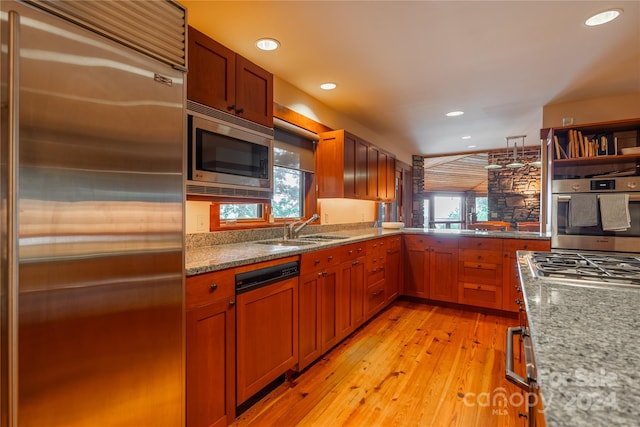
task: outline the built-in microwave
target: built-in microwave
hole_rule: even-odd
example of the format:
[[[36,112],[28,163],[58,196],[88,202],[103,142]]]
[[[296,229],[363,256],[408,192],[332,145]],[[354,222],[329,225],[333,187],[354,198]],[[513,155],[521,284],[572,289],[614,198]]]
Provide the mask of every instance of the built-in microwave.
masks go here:
[[[192,194],[237,197],[271,198],[272,193],[273,159],[273,129],[225,113],[188,100],[187,106],[188,152],[187,194]]]

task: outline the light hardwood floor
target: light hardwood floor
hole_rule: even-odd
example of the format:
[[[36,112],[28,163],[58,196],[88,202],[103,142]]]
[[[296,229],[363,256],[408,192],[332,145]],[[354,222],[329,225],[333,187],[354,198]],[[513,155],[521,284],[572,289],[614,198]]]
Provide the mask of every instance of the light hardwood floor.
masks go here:
[[[237,418],[233,426],[452,426],[524,426],[524,419],[518,419],[518,408],[509,405],[509,401],[517,404],[521,399],[518,389],[504,379],[505,333],[507,327],[517,325],[517,319],[405,301],[397,301],[294,379],[281,385]]]

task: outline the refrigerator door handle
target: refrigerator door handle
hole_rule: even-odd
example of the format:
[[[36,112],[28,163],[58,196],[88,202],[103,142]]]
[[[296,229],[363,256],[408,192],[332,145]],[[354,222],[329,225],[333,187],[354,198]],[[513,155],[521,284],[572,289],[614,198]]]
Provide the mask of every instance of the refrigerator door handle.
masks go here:
[[[19,293],[18,274],[18,225],[19,200],[18,196],[19,162],[19,73],[20,17],[16,11],[8,11],[8,18],[8,119],[8,134],[7,185],[7,239],[8,249],[7,253],[8,287],[7,292],[8,336],[8,371],[7,375],[8,391],[8,427],[18,427],[18,297]]]

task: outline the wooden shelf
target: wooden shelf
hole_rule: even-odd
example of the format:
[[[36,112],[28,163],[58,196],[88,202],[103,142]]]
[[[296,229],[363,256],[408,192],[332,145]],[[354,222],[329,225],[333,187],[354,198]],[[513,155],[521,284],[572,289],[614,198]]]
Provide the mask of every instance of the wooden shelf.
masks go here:
[[[554,159],[553,162],[556,167],[561,166],[595,165],[608,164],[630,163],[640,161],[640,154],[628,154],[624,155],[611,155],[588,157],[581,157],[566,159]]]

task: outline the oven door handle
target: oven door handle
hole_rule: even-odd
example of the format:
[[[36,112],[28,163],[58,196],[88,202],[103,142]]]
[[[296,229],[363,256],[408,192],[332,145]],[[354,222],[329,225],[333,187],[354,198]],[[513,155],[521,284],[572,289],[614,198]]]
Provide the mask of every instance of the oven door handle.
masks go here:
[[[537,375],[531,338],[526,327],[509,327],[507,331],[505,370],[506,379],[526,391],[532,391],[536,388]],[[521,335],[523,340],[527,379],[526,379],[515,373],[513,369],[514,363],[514,356],[513,339],[514,335]]]
[[[565,194],[561,195],[557,195],[557,198],[558,202],[569,202],[571,199],[571,195],[568,195]],[[629,200],[630,202],[635,201],[640,201],[640,194],[634,193],[629,193]]]

